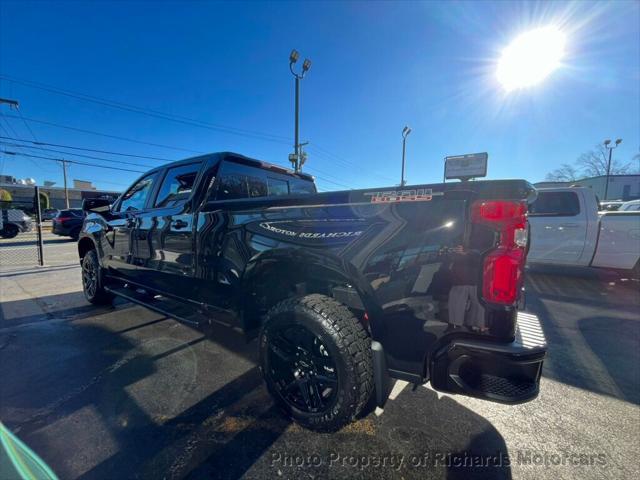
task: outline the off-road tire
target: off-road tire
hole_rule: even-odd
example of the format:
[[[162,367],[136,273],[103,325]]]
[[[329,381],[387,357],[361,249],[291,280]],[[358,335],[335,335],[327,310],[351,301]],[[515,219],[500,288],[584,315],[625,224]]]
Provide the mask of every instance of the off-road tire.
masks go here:
[[[85,255],[82,261],[82,277],[83,291],[86,299],[91,303],[97,305],[104,305],[112,303],[114,297],[112,294],[104,289],[104,276],[103,271],[99,263],[96,251],[94,250],[89,250]],[[95,273],[95,277],[92,279],[96,282],[94,287],[90,287],[87,276],[90,270]]]
[[[279,303],[269,310],[260,335],[259,344],[260,367],[268,389],[276,402],[290,418],[306,428],[318,431],[335,431],[354,420],[362,410],[370,398],[374,388],[371,340],[366,330],[360,322],[346,306],[327,296],[318,294],[312,294],[306,296],[287,299]],[[336,367],[338,380],[336,394],[332,405],[323,411],[317,412],[304,411],[287,401],[280,393],[270,373],[269,354],[269,336],[290,325],[300,325],[311,331],[327,350]]]

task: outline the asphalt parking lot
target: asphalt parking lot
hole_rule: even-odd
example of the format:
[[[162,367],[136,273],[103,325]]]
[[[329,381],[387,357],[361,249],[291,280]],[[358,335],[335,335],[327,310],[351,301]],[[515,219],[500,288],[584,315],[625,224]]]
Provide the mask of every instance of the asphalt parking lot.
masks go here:
[[[595,272],[531,271],[528,277],[528,310],[540,316],[550,345],[539,398],[520,406],[505,406],[463,397],[442,395],[428,388],[397,383],[386,407],[333,434],[310,433],[284,419],[272,404],[255,365],[256,346],[221,326],[199,331],[127,302],[117,301],[114,307],[92,307],[82,297],[79,268],[73,262],[66,266],[24,269],[0,273],[0,420],[33,450],[62,478],[468,478],[569,479],[580,478],[639,478],[640,446],[640,293],[638,284]],[[64,254],[72,258],[74,243],[65,243]]]

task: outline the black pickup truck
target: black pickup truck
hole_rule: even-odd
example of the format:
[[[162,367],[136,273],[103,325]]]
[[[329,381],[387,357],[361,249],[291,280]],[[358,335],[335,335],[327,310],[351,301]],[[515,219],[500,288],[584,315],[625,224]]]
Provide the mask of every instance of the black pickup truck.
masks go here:
[[[429,382],[434,389],[506,403],[526,402],[537,396],[546,343],[536,316],[522,312],[523,271],[527,249],[527,205],[535,199],[535,189],[523,180],[480,181],[316,193],[313,177],[232,153],[216,153],[164,165],[144,174],[111,206],[107,200],[84,200],[87,214],[78,243],[84,292],[90,303],[109,303],[115,294],[196,326],[214,319],[244,332],[248,339],[258,337],[260,367],[269,390],[288,415],[308,428],[333,431],[354,419],[366,405],[384,405],[394,378],[418,384]]]

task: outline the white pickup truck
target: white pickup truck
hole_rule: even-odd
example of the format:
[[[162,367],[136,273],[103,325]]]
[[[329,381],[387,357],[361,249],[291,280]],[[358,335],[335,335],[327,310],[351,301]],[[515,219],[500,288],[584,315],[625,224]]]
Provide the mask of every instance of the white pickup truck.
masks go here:
[[[598,199],[590,188],[580,187],[539,189],[537,200],[530,206],[528,219],[530,228],[530,248],[527,259],[529,264],[546,264],[576,266],[588,266],[624,270],[632,270],[636,273],[640,273],[640,212],[598,212]]]

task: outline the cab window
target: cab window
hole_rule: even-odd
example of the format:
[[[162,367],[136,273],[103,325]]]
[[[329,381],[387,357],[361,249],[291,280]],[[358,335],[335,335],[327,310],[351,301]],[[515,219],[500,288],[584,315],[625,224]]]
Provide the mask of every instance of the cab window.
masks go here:
[[[575,192],[546,192],[540,191],[534,203],[529,207],[529,216],[577,216],[580,212],[580,206],[578,198]]]
[[[144,177],[134,184],[123,196],[118,206],[117,211],[123,212],[128,211],[136,211],[144,209],[148,198],[154,187],[158,172],[155,172]]]
[[[271,177],[267,177],[268,192],[270,196],[289,195],[289,188],[288,181]]]
[[[223,162],[219,174],[219,183],[216,200],[228,200],[245,198],[262,197],[267,196],[268,192],[266,179],[261,170],[247,166],[230,162]]]
[[[168,169],[167,173],[162,183],[154,205],[157,208],[166,207],[170,207],[183,204],[190,198],[201,164],[195,163],[193,164],[183,165]]]

